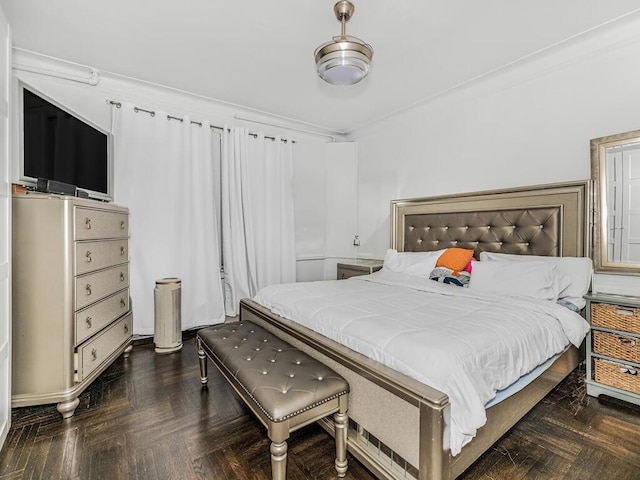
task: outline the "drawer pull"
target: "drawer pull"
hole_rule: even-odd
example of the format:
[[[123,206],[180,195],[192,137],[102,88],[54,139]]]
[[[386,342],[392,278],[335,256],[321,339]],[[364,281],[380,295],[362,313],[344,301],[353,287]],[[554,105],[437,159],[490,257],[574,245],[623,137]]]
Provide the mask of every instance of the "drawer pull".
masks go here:
[[[85,220],[85,228],[88,230],[92,229],[91,228],[91,219],[88,217],[86,217]]]
[[[632,339],[625,337],[617,337],[617,341],[622,344],[630,344],[631,346],[635,346],[636,342],[634,339]]]
[[[622,315],[629,316],[633,316],[634,314],[633,310],[617,308],[616,311],[617,314]]]
[[[86,250],[86,262],[89,263],[92,261],[92,255],[91,251]]]
[[[122,299],[121,297],[120,302],[120,304],[123,309],[126,305],[126,302],[123,297]]]
[[[121,255],[125,255],[125,248],[126,247],[122,246],[120,248],[120,253]]]
[[[92,326],[92,318],[87,316],[86,321],[87,328],[91,328]]]
[[[85,291],[86,289],[87,296],[90,296],[92,293],[92,286],[90,284],[86,284]]]
[[[124,324],[124,333],[127,334],[129,330],[129,328],[127,324]]]
[[[126,225],[126,222],[123,220],[121,220],[120,225],[121,230],[124,230]]]
[[[98,360],[97,359],[97,351],[94,347],[91,352],[91,357],[92,361]]]
[[[620,367],[620,372],[629,374],[633,376],[635,376],[638,374],[638,370],[631,367],[626,366],[624,367]]]
[[[125,274],[122,272],[120,272],[120,281],[123,282],[125,281]]]

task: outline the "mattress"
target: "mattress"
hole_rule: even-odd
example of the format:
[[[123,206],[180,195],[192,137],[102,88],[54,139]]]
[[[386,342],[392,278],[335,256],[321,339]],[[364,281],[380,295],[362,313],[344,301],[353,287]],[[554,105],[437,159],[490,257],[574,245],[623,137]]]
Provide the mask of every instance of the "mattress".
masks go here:
[[[298,283],[269,286],[259,291],[254,300],[275,313],[298,323],[400,372],[447,394],[451,405],[450,446],[452,455],[457,455],[486,421],[485,407],[496,395],[564,350],[570,343],[579,346],[588,330],[588,324],[580,315],[550,301],[474,293],[468,289],[439,283],[425,278],[390,272],[384,269],[371,275],[356,277],[346,280]]]

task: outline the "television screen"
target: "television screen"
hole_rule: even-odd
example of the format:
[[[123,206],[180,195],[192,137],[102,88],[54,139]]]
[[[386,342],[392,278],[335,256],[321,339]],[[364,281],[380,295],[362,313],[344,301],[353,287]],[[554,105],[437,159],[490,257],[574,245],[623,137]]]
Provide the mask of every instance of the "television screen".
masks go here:
[[[22,109],[23,147],[23,176],[32,181],[42,178],[67,183],[87,191],[93,196],[104,199],[110,199],[110,135],[23,87]]]

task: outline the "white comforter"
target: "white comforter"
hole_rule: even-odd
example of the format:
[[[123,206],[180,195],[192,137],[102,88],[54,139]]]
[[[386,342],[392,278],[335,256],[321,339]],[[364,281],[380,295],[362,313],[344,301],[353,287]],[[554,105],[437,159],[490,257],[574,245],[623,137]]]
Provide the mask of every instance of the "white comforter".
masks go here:
[[[450,449],[455,456],[486,421],[485,405],[502,389],[564,349],[570,342],[578,347],[588,330],[588,324],[580,315],[549,301],[474,294],[470,289],[437,283],[428,279],[400,274],[383,270],[374,274],[340,281],[328,281],[274,285],[261,290],[253,299],[278,315],[286,317],[398,371],[448,394],[451,405]]]

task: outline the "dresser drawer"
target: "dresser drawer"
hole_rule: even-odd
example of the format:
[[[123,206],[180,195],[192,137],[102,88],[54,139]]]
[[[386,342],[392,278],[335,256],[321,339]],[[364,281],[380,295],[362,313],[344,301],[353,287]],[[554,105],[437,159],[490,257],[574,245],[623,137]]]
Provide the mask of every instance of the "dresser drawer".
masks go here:
[[[75,274],[79,275],[111,266],[128,262],[128,239],[119,239],[117,240],[109,240],[89,242],[77,242],[75,249]]]
[[[633,337],[620,334],[595,330],[592,332],[593,344],[593,351],[594,353],[606,356],[631,362],[640,363],[640,338]]]
[[[129,263],[81,276],[75,278],[75,311],[87,306],[124,288],[129,287]]]
[[[594,358],[594,378],[596,382],[640,395],[640,379],[639,368],[602,359]]]
[[[81,381],[104,362],[117,348],[121,346],[131,338],[132,334],[132,315],[128,314],[108,327],[100,333],[78,347],[77,354],[77,366],[76,381]]]
[[[75,207],[74,214],[74,224],[75,240],[86,240],[104,238],[125,238],[129,236],[129,219],[127,213],[90,209],[89,208]]]
[[[594,326],[633,333],[640,334],[640,308],[638,308],[601,303],[591,303],[591,324]]]
[[[78,345],[99,331],[107,325],[124,314],[129,311],[129,290],[128,288],[100,301],[93,305],[75,313],[74,317],[75,321],[75,345]]]

